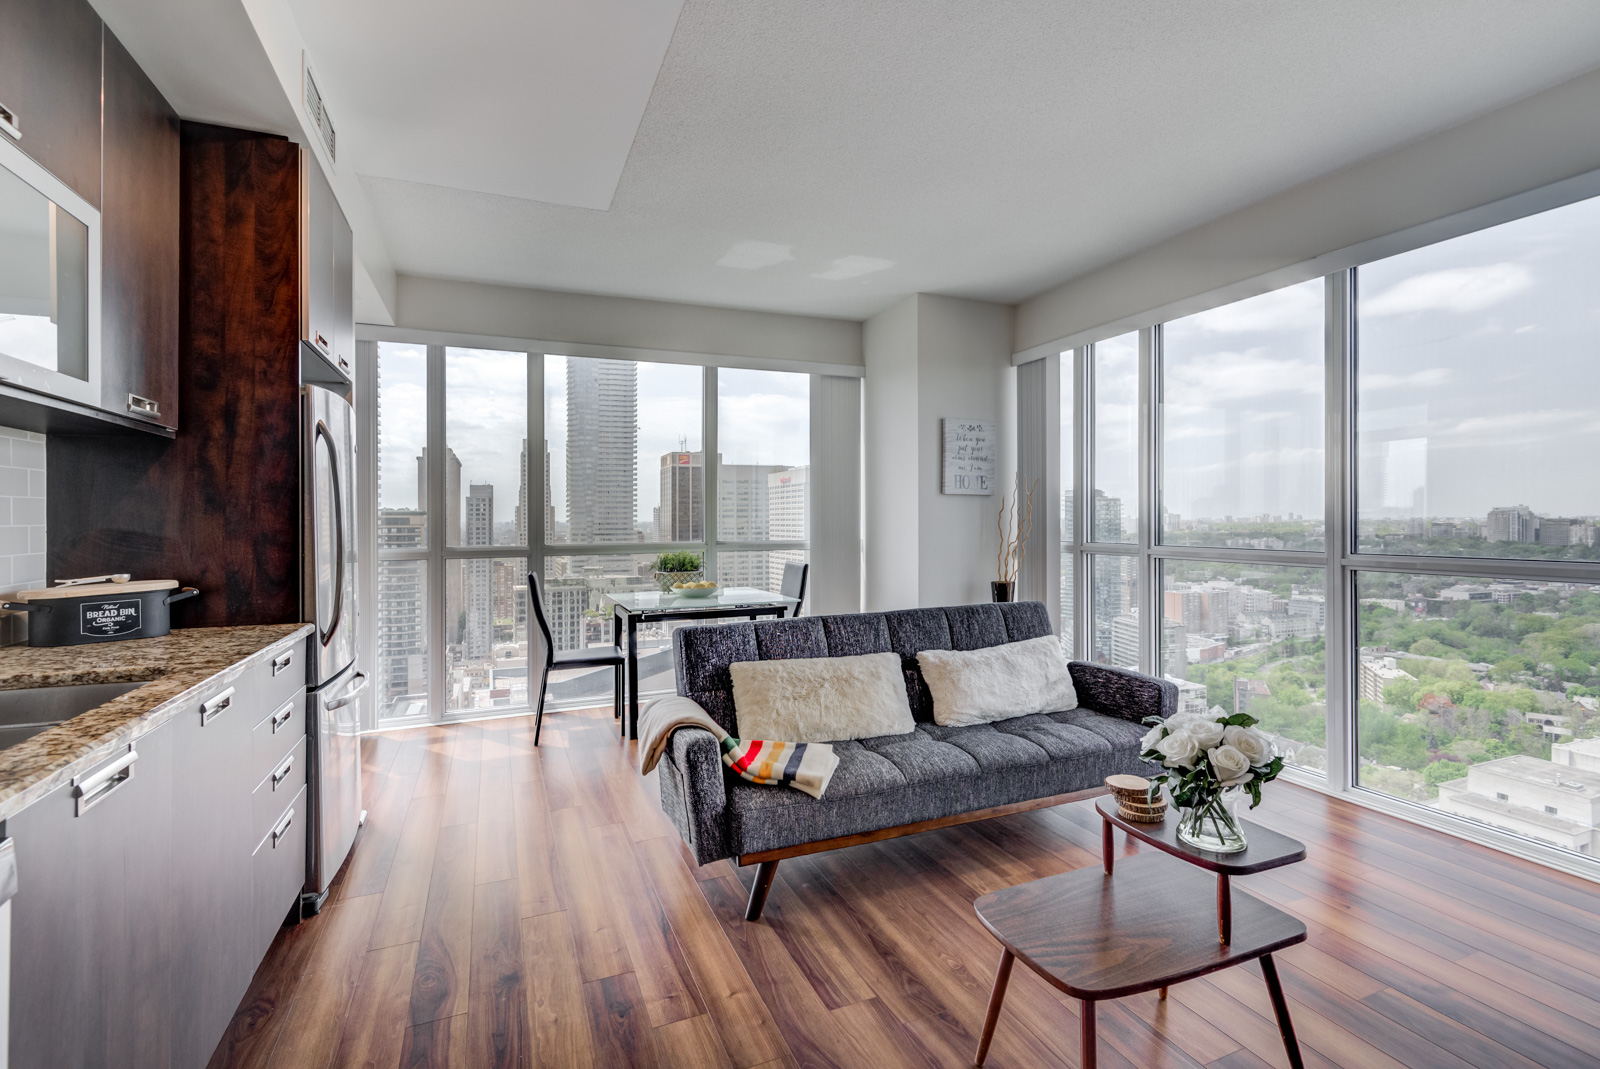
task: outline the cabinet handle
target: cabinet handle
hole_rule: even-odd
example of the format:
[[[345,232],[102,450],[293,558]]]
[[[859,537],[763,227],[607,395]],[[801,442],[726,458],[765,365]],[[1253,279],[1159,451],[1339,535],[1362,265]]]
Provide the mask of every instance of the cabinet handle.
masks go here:
[[[0,130],[3,130],[14,139],[20,140],[21,135],[17,117],[13,111],[4,105],[0,103]]]
[[[275,791],[285,778],[289,776],[293,766],[294,760],[293,754],[290,754],[272,774],[272,789]]]
[[[271,833],[272,847],[276,848],[280,840],[287,832],[292,823],[295,812],[291,807],[282,817],[278,825],[274,827]]]
[[[138,752],[130,745],[128,751],[120,757],[92,773],[81,778],[75,778],[72,793],[76,801],[75,816],[81,816],[105,798],[118,787],[132,778],[134,764],[138,759]]]
[[[293,662],[293,651],[283,653],[272,660],[272,675],[275,676],[290,667]]]
[[[330,347],[328,341],[318,332],[314,332],[314,343],[325,355],[329,353]]]
[[[294,711],[292,699],[272,715],[271,730],[273,734],[288,723]]]
[[[236,688],[230,687],[201,705],[201,721],[203,726],[207,724],[219,714],[230,707]]]
[[[127,410],[133,414],[155,418],[160,418],[159,403],[154,400],[129,393],[127,403]]]

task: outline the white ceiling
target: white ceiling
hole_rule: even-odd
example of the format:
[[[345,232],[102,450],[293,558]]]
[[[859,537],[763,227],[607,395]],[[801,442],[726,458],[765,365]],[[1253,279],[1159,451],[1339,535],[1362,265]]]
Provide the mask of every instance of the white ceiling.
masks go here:
[[[314,73],[345,140],[345,151],[363,174],[603,211],[609,207],[682,6],[682,0],[459,0],[445,6],[430,0],[288,0],[311,55]]]
[[[1013,302],[1234,209],[1600,66],[1600,5],[1591,0],[1022,0],[461,0],[449,6],[410,0],[289,0],[353,165],[399,272],[780,311],[864,318],[909,292],[930,292]],[[135,0],[97,0],[97,5],[139,10]],[[148,0],[155,8],[191,6],[195,0]],[[182,39],[183,26],[169,21],[160,31]]]

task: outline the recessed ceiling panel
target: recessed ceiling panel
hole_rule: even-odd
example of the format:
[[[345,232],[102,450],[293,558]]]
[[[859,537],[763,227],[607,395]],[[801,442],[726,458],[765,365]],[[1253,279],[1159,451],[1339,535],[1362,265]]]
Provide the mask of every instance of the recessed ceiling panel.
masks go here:
[[[345,143],[346,155],[363,174],[589,209],[608,210],[671,37],[683,0],[456,0],[449,4],[416,0],[290,0],[316,75]]]

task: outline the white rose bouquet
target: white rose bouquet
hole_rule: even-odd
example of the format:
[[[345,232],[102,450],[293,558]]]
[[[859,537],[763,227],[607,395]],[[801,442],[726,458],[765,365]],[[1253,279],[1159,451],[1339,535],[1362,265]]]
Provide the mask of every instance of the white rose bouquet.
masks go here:
[[[1244,713],[1221,715],[1188,712],[1164,720],[1153,717],[1145,721],[1153,725],[1141,742],[1141,757],[1161,765],[1165,771],[1151,780],[1153,784],[1167,784],[1174,804],[1182,810],[1178,831],[1180,837],[1192,844],[1214,852],[1231,852],[1245,849],[1244,835],[1223,796],[1237,787],[1249,792],[1252,809],[1261,803],[1261,786],[1278,776],[1284,764],[1269,736],[1256,727],[1256,719]]]

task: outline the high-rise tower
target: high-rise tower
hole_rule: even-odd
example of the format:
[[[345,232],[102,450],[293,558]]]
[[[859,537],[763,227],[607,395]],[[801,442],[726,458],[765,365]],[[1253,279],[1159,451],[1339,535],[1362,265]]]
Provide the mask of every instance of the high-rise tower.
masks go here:
[[[637,368],[633,362],[583,358],[567,358],[567,456],[568,541],[576,544],[635,541],[637,426]]]

